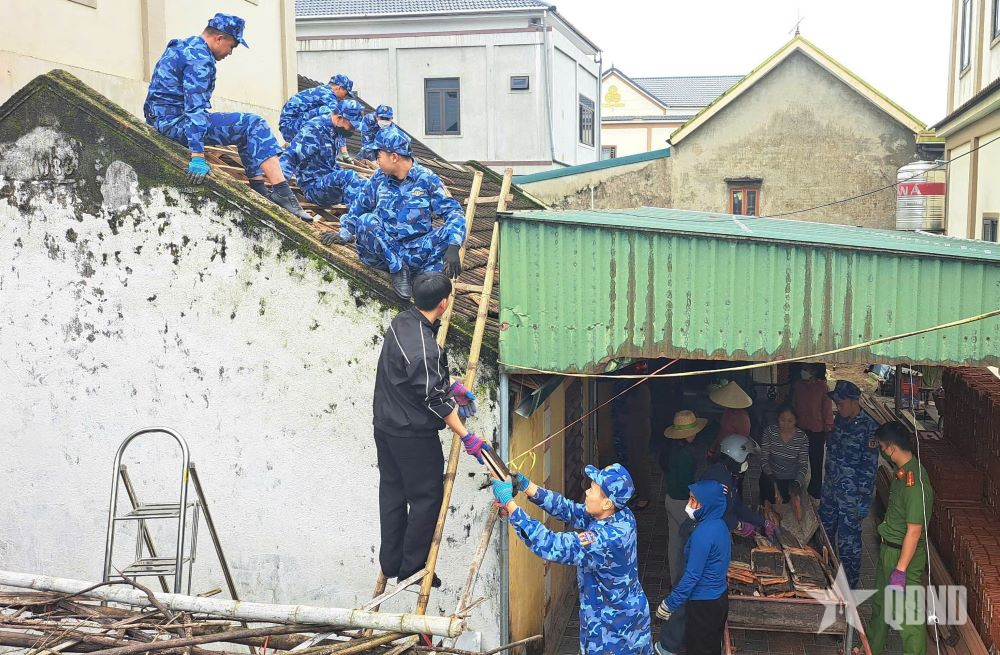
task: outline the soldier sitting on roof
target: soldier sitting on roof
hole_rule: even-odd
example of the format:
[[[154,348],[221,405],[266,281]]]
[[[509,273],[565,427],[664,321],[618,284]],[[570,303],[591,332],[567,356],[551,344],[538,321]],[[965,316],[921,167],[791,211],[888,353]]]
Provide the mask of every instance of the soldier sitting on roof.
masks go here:
[[[147,123],[165,136],[188,147],[191,153],[188,169],[190,182],[200,184],[211,169],[204,156],[204,145],[236,145],[252,188],[303,220],[312,221],[311,216],[303,211],[281,172],[278,159],[281,149],[265,120],[256,114],[229,112],[209,112],[211,95],[215,86],[217,62],[230,55],[239,43],[248,47],[243,37],[245,22],[241,17],[218,13],[209,22],[201,34],[182,39],[172,39],[154,68],[144,107],[144,116]],[[272,186],[270,192],[265,184],[265,177]]]
[[[375,111],[364,115],[361,122],[362,147],[358,156],[359,160],[367,166],[374,167],[377,151],[374,147],[374,139],[380,129],[388,127],[393,121],[393,110],[391,106],[385,105],[379,105]]]
[[[328,84],[321,84],[315,87],[303,90],[294,95],[286,102],[280,114],[279,121],[279,130],[286,143],[290,143],[296,134],[308,120],[330,112],[340,101],[353,97],[353,83],[346,75],[338,74],[331,77]]]
[[[333,111],[307,121],[295,136],[280,159],[282,170],[287,177],[295,177],[301,191],[309,201],[321,206],[327,206],[343,203],[349,205],[366,180],[354,171],[341,168],[334,155],[345,145],[348,134],[360,126],[361,106],[354,99],[347,99],[340,102]]]
[[[402,298],[409,299],[411,294],[411,274],[444,270],[452,280],[462,273],[459,251],[466,237],[465,215],[459,203],[451,197],[436,174],[414,161],[410,146],[411,140],[395,125],[379,130],[374,142],[380,169],[366,182],[341,220],[340,232],[330,231],[320,239],[326,245],[349,243],[356,240],[358,256],[363,263],[390,273],[393,290]],[[445,221],[440,227],[433,227],[432,218],[435,214]]]

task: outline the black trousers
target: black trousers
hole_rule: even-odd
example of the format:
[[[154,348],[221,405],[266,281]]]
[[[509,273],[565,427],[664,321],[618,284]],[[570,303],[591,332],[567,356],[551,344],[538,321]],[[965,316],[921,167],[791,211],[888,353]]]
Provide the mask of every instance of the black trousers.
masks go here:
[[[724,630],[728,615],[728,593],[724,593],[716,600],[688,600],[686,604],[686,618],[685,643],[688,655],[721,655]]]
[[[443,479],[444,457],[437,435],[400,437],[387,435],[376,428],[375,435],[378,467],[380,472],[379,503],[381,538],[379,561],[383,573],[386,577],[403,579],[417,572],[425,565],[443,496]]]
[[[809,447],[810,475],[810,482],[808,486],[808,492],[813,498],[820,499],[822,492],[822,485],[824,468],[825,446],[825,432],[819,432],[805,431],[808,437]]]
[[[759,498],[761,502],[765,502],[776,503],[775,488],[776,485],[781,497],[783,503],[788,503],[793,495],[797,495],[799,491],[799,486],[795,480],[779,479],[771,476],[765,473],[761,472],[759,480]]]

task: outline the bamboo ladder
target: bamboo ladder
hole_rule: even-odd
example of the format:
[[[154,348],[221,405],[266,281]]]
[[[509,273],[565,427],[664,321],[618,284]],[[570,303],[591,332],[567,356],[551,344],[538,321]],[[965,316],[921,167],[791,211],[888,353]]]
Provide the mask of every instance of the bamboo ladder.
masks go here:
[[[372,601],[365,607],[377,611],[380,603],[397,594],[418,578],[423,577],[415,613],[422,614],[426,612],[438,557],[462,448],[461,440],[456,434],[452,440],[444,482],[443,499],[425,567],[411,578],[401,581],[390,591],[386,592],[387,580],[380,570],[376,583]],[[494,280],[499,240],[499,223],[495,222],[492,230],[489,253],[484,275],[484,283],[480,286],[456,283],[453,288],[448,307],[442,319],[437,338],[439,346],[443,347],[449,330],[456,293],[479,293],[478,309],[466,372],[462,382],[468,388],[474,388]],[[512,169],[508,168],[504,173],[499,197],[479,198],[483,177],[483,172],[475,172],[466,207],[466,244],[472,231],[472,226],[478,205],[497,201],[497,213],[505,211],[512,181]],[[479,545],[455,614],[466,608],[497,517],[496,509],[492,509]],[[466,245],[460,249],[460,259],[464,264]]]

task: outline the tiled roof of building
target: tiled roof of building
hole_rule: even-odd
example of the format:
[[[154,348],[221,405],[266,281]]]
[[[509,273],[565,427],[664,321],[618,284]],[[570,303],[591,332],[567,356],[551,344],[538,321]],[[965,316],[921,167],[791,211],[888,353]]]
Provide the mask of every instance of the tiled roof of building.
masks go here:
[[[673,106],[703,107],[713,101],[732,86],[743,78],[739,75],[721,75],[717,76],[652,77],[633,77],[632,80],[666,105]]]
[[[626,122],[639,121],[662,122],[684,122],[695,116],[694,112],[689,114],[677,115],[673,116],[661,115],[616,115],[612,116],[604,115],[601,116],[601,122]]]
[[[442,13],[513,10],[538,8],[542,9],[551,7],[546,3],[536,0],[296,0],[295,6],[297,18],[310,18],[332,16],[386,15]]]

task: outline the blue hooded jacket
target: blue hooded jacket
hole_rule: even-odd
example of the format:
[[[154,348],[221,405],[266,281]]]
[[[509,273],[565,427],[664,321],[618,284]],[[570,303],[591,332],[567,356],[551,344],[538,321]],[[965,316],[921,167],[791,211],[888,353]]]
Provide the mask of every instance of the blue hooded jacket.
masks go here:
[[[702,506],[695,512],[696,525],[684,548],[686,563],[684,574],[665,601],[672,613],[689,600],[714,600],[728,592],[727,573],[731,557],[731,540],[729,531],[723,519],[727,509],[727,501],[722,485],[714,480],[702,480],[689,486],[690,491]]]
[[[737,482],[724,463],[716,462],[704,470],[698,480],[715,480],[725,487],[724,492],[727,497],[727,507],[724,517],[725,522],[729,530],[734,530],[738,522],[750,523],[759,528],[764,526],[765,520],[760,514],[748,508],[739,495]]]

